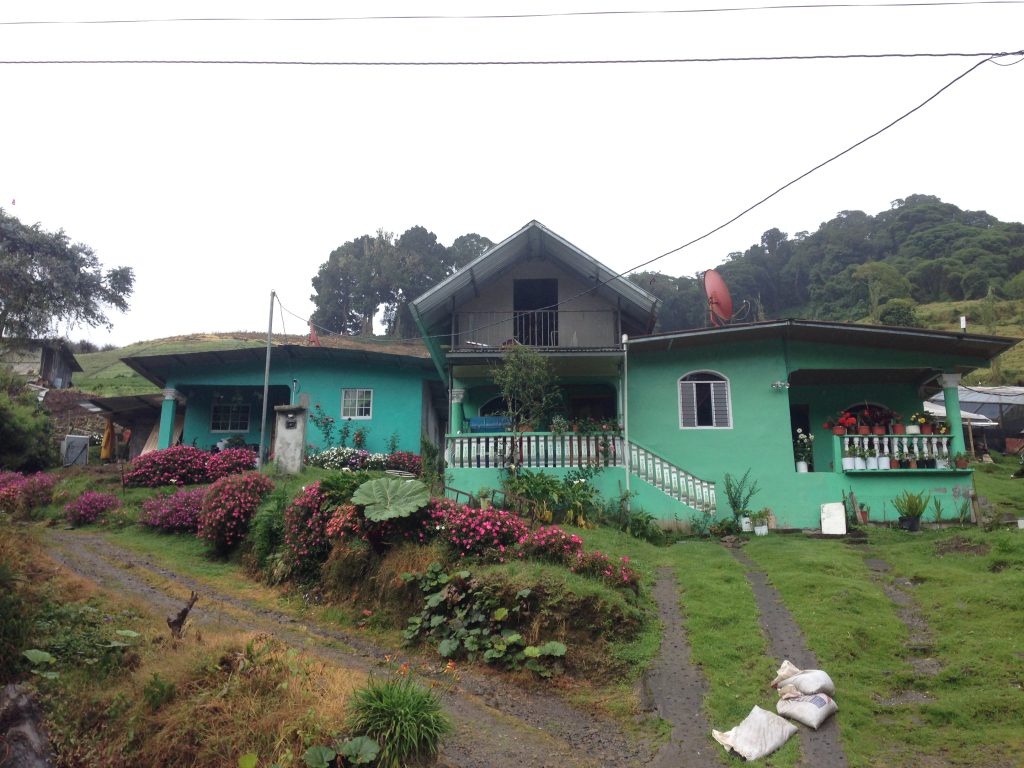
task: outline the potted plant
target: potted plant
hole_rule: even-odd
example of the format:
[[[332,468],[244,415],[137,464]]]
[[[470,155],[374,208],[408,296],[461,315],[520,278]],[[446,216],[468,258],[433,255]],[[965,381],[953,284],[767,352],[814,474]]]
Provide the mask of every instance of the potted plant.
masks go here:
[[[876,450],[873,448],[868,448],[866,451],[865,463],[866,461],[866,469],[871,470],[875,470],[879,469],[877,454]]]
[[[749,516],[753,527],[754,534],[757,536],[768,536],[768,524],[771,511],[769,508],[763,508],[755,512],[751,512]]]
[[[957,469],[967,469],[969,465],[969,459],[967,455],[961,452],[957,452],[953,458],[955,465]]]
[[[751,469],[748,469],[741,478],[737,479],[727,472],[724,477],[724,489],[727,501],[733,515],[734,522],[738,524],[743,516],[749,514],[748,507],[750,499],[760,490],[756,481],[750,478]]]
[[[894,453],[889,457],[889,469],[897,469],[901,468],[902,452],[897,449],[894,449]]]
[[[854,470],[863,470],[867,469],[866,458],[867,454],[865,449],[861,447],[854,448],[855,451],[855,461]]]
[[[740,517],[740,521],[741,531],[749,533],[753,531],[753,525],[751,515],[752,514],[750,510],[741,510]]]
[[[898,526],[909,531],[918,531],[920,527],[920,519],[928,507],[931,498],[930,494],[926,497],[924,492],[912,493],[908,490],[904,490],[900,495],[893,499],[893,504],[899,514]]]
[[[843,448],[842,467],[844,471],[856,469],[856,449],[852,444],[846,443]]]
[[[932,430],[933,416],[926,411],[912,413],[907,428],[907,434],[931,434]]]
[[[801,428],[797,428],[793,441],[793,446],[797,472],[805,473],[810,470],[810,465],[813,460],[813,435],[804,432]]]
[[[562,414],[557,414],[551,418],[550,425],[551,432],[560,435],[569,432],[571,429],[570,421]]]
[[[902,435],[906,433],[906,427],[902,422],[903,418],[901,414],[893,412],[891,420],[891,427],[892,434],[898,435]]]
[[[841,411],[835,416],[831,417],[824,422],[823,428],[831,431],[836,435],[846,435],[848,430],[852,430],[857,425],[857,419],[849,411]]]

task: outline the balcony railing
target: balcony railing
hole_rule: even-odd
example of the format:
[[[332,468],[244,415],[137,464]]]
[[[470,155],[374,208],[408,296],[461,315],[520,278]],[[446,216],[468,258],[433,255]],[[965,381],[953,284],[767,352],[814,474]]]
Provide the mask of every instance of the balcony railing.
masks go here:
[[[581,467],[596,464],[603,466],[620,466],[624,464],[623,443],[621,436],[606,434],[580,435],[576,434],[528,433],[449,435],[447,439],[448,465],[453,468],[487,468],[504,469],[514,464],[529,468]]]
[[[535,347],[584,348],[618,346],[620,337],[618,330],[616,312],[612,310],[538,310],[522,312],[471,312],[457,313],[454,318],[452,337],[452,349],[470,349],[499,348],[512,342]]]
[[[849,435],[836,437],[837,457],[835,464],[837,470],[852,471],[867,469],[890,470],[890,459],[904,457],[907,461],[911,456],[917,464],[916,469],[938,469],[949,470],[953,465],[950,435]],[[863,453],[872,454],[877,461],[877,466],[866,466],[852,461]],[[841,465],[838,457],[842,457]]]

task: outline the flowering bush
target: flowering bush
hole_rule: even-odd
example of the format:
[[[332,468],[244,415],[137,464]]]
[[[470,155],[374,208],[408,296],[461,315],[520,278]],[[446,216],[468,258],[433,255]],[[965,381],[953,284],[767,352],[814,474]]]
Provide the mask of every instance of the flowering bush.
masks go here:
[[[90,491],[85,491],[74,501],[69,503],[64,507],[68,521],[71,525],[75,526],[94,523],[103,513],[120,507],[120,501],[115,495]]]
[[[519,551],[521,555],[530,558],[548,560],[559,564],[574,565],[583,551],[583,542],[580,536],[567,534],[563,529],[557,526],[542,526],[524,536],[519,542]]]
[[[793,441],[794,453],[796,461],[811,462],[813,455],[813,443],[814,439],[813,435],[804,432],[801,428],[797,428]]]
[[[255,452],[245,448],[228,448],[217,453],[209,455],[207,461],[207,469],[209,480],[214,481],[230,474],[234,474],[255,469],[257,456]]]
[[[38,472],[28,476],[24,476],[16,472],[4,472],[0,477],[0,511],[10,514],[28,514],[33,510],[53,502],[53,490],[57,480],[56,476]]]
[[[202,510],[203,499],[206,493],[207,488],[194,488],[196,489],[181,490],[172,494],[149,499],[144,502],[139,520],[140,523],[169,533],[193,533],[197,531]]]
[[[386,459],[386,469],[399,470],[409,472],[418,476],[421,474],[421,459],[419,455],[408,452],[396,451],[388,455]]]
[[[639,591],[639,574],[629,566],[629,558],[624,556],[618,564],[612,563],[607,556],[595,550],[588,553],[581,551],[577,556],[575,564],[570,565],[570,570],[583,575],[600,578],[611,586],[628,588],[635,593]]]
[[[301,494],[293,500],[284,513],[284,535],[286,557],[297,571],[311,572],[327,559],[330,549],[330,541],[327,534],[327,528],[332,512],[320,488],[320,482],[314,482],[304,488]]]
[[[208,488],[204,496],[197,532],[198,537],[212,542],[218,553],[225,554],[244,539],[248,529],[249,521],[264,496],[273,489],[274,484],[268,477],[256,472],[246,472],[221,478]]]
[[[444,522],[443,537],[461,556],[474,555],[495,559],[502,561],[513,556],[516,548],[522,539],[528,535],[528,526],[518,516],[510,512],[491,507],[486,509],[474,509],[464,505],[447,514]]]
[[[368,470],[378,470],[382,471],[388,469],[388,455],[381,453],[374,453],[366,455],[360,468]],[[360,453],[366,453],[364,450]]]
[[[334,508],[325,529],[326,537],[332,541],[340,539],[360,539],[368,543],[376,551],[381,552],[395,541],[410,541],[425,544],[445,529],[446,509],[457,506],[453,501],[445,499],[432,499],[426,507],[407,516],[376,522],[366,518],[361,508],[352,504],[343,504]]]
[[[208,482],[209,476],[207,465],[209,454],[203,450],[190,446],[174,446],[169,448],[148,453],[141,456],[132,463],[125,477],[126,485],[134,487],[157,487],[169,485],[188,485]]]
[[[311,466],[336,470],[349,470],[356,471],[364,468],[369,453],[363,450],[341,446],[335,446],[310,456],[306,462]]]

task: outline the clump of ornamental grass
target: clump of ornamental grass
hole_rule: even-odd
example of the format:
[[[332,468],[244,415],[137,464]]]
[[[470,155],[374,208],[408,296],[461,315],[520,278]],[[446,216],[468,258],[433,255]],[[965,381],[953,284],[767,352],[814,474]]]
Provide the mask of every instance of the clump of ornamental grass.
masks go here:
[[[349,715],[345,723],[350,732],[372,738],[381,746],[377,764],[385,768],[400,768],[415,760],[435,757],[444,738],[453,733],[454,728],[451,718],[445,710],[438,690],[425,688],[410,677],[408,665],[404,664],[382,678],[371,677],[367,685],[354,691],[349,702]]]

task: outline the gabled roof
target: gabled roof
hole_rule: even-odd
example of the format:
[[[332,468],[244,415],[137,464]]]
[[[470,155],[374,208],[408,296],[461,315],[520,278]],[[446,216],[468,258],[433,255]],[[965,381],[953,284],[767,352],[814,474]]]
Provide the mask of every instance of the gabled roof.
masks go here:
[[[587,283],[594,286],[594,292],[618,304],[625,320],[633,321],[625,324],[652,330],[659,300],[624,277],[619,277],[615,271],[605,266],[540,223],[534,220],[411,302],[410,309],[426,331],[432,330],[450,313],[452,305],[458,306],[473,297],[481,285],[498,277],[520,259],[529,256],[544,256],[577,274]]]

